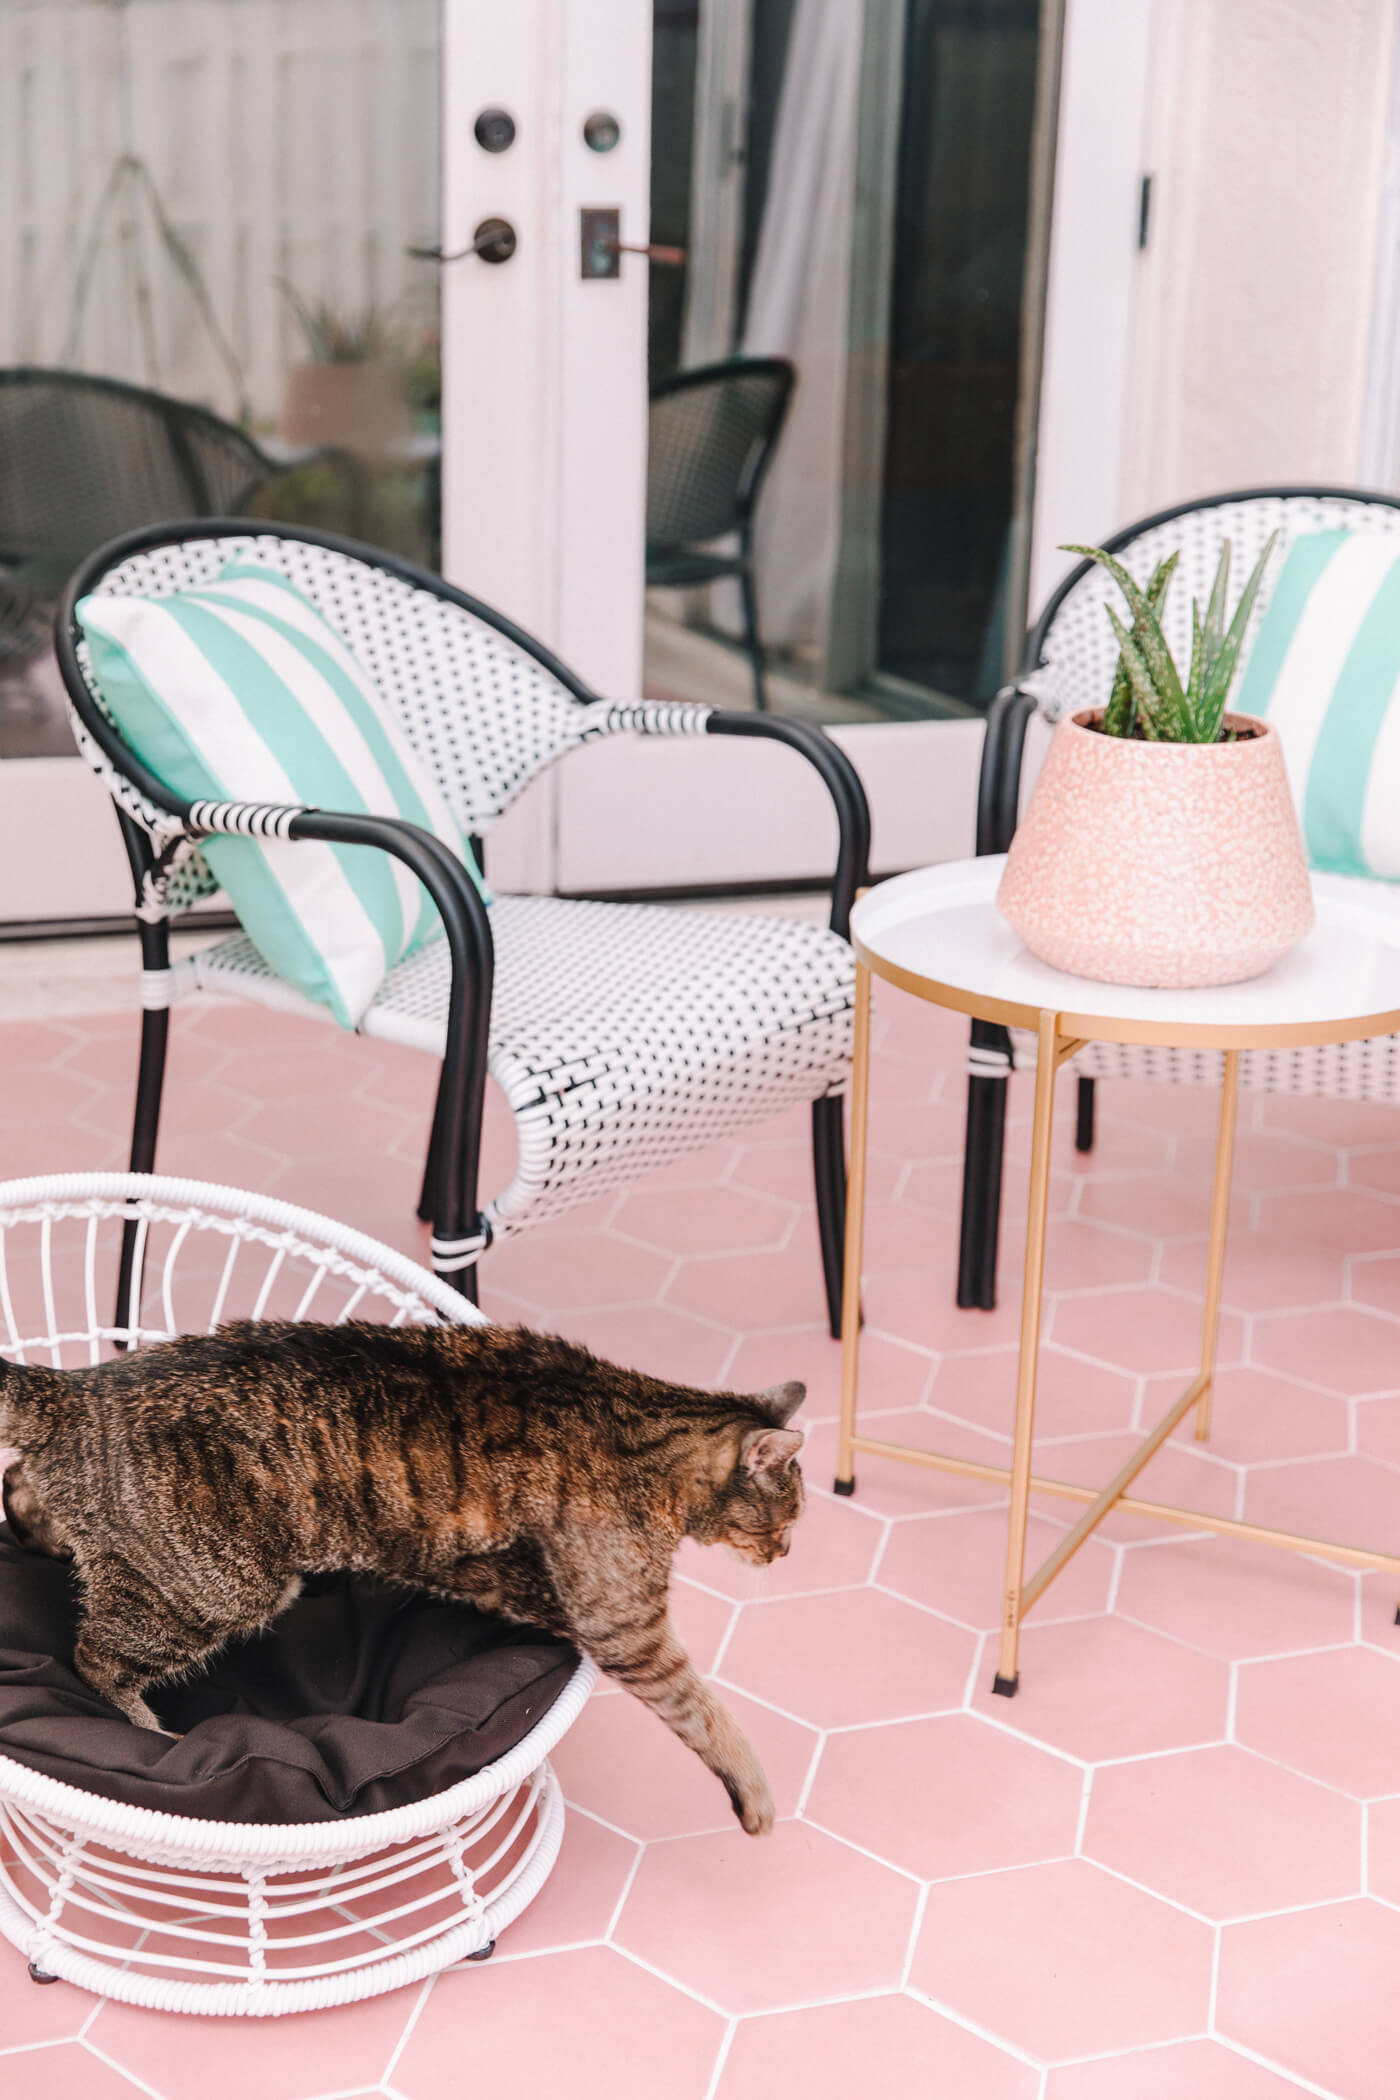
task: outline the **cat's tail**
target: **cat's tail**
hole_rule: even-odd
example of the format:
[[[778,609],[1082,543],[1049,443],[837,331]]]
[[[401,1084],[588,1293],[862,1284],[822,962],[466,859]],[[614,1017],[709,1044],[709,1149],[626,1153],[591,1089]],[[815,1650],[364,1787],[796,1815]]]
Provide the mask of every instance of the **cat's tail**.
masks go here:
[[[19,1365],[0,1355],[0,1446],[23,1450],[32,1437],[26,1433],[35,1409],[50,1406],[55,1396],[56,1382],[52,1372],[41,1366]]]

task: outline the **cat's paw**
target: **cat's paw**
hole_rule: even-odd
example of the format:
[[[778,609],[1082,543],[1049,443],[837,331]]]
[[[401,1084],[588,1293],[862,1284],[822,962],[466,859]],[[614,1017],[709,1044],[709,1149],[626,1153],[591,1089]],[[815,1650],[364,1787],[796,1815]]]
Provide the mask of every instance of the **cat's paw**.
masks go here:
[[[771,1831],[775,1818],[774,1802],[765,1778],[761,1775],[743,1785],[733,1784],[728,1788],[734,1811],[745,1832],[752,1835],[764,1835]]]

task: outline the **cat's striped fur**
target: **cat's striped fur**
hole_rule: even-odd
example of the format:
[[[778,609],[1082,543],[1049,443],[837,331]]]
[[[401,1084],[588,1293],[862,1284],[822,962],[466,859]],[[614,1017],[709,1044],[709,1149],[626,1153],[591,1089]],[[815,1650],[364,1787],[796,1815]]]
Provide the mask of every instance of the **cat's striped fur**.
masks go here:
[[[89,1683],[142,1727],[159,1725],[142,1695],[276,1617],[310,1572],[357,1569],[451,1596],[565,1636],[661,1716],[722,1780],[746,1831],[768,1830],[774,1811],[764,1774],[740,1728],[695,1672],[668,1622],[672,1556],[682,1536],[728,1545],[760,1565],[785,1552],[803,1501],[798,1434],[785,1425],[805,1394],[797,1383],[754,1396],[704,1393],[609,1365],[561,1339],[512,1328],[243,1323],[145,1348],[90,1369],[0,1366],[0,1440],[23,1454],[6,1479],[11,1512],[36,1547],[73,1555],[84,1601],[75,1662]]]

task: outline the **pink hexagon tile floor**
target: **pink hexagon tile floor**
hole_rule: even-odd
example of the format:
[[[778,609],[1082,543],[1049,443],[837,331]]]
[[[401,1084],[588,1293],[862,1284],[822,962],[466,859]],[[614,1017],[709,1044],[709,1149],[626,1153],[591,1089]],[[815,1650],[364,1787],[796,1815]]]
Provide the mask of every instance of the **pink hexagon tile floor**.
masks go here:
[[[688,1546],[678,1561],[674,1619],[765,1759],[780,1818],[771,1840],[745,1839],[710,1775],[620,1690],[605,1686],[555,1756],[570,1818],[556,1873],[490,1961],[361,2006],[267,2023],[180,2020],[30,1985],[21,1960],[0,1946],[0,2074],[14,2100],[168,2100],[529,2099],[556,2090],[580,2100],[924,2100],[1392,2100],[1400,2048],[1400,1634],[1389,1579],[1124,1516],[1091,1541],[1028,1622],[1016,1700],[991,1696],[1005,1519],[998,1485],[865,1459],[852,1500],[831,1495],[840,1356],[824,1330],[801,1113],[712,1149],[500,1250],[482,1274],[487,1312],[550,1327],[662,1376],[739,1387],[807,1381],[809,1507],[789,1558],[763,1572]],[[1400,1113],[1277,1098],[1245,1100],[1212,1443],[1180,1433],[1143,1476],[1143,1494],[1392,1548],[1400,1531]],[[1101,1483],[1171,1396],[1199,1333],[1213,1101],[1189,1089],[1102,1087],[1097,1150],[1078,1156],[1066,1083],[1054,1148],[1039,1464],[1046,1476]],[[862,1400],[876,1434],[1004,1464],[1010,1451],[1028,1107],[1026,1080],[1012,1081],[1000,1308],[990,1315],[953,1307],[964,1028],[891,995],[877,1013]],[[161,1168],[263,1188],[321,1208],[422,1257],[428,1236],[411,1215],[433,1077],[427,1061],[292,1020],[209,1003],[176,1011]],[[134,1067],[135,1020],[105,1015],[0,1027],[0,1174],[120,1164]],[[1029,1542],[1037,1557],[1064,1535],[1073,1507],[1037,1497]],[[493,1099],[485,1137],[486,1179],[509,1174],[511,1126]]]

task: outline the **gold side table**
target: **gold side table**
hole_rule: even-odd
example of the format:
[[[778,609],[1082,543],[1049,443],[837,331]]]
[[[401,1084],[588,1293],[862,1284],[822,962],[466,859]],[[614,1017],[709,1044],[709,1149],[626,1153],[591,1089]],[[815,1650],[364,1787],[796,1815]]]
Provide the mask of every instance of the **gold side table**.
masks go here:
[[[871,889],[855,906],[850,931],[858,962],[845,1269],[842,1385],[836,1492],[854,1492],[854,1454],[866,1453],[1010,1485],[1006,1572],[995,1692],[1011,1695],[1017,1686],[1019,1634],[1025,1615],[1114,1507],[1228,1536],[1400,1573],[1400,1557],[1139,1499],[1127,1493],[1134,1479],[1185,1417],[1194,1411],[1196,1438],[1208,1437],[1227,1234],[1241,1051],[1343,1042],[1400,1031],[1400,923],[1362,883],[1327,874],[1314,877],[1318,922],[1314,932],[1271,972],[1242,984],[1186,993],[1097,984],[1054,971],[1031,956],[994,907],[1003,858],[988,856],[912,872]],[[868,1110],[871,983],[873,975],[940,1007],[1035,1033],[1038,1046],[1012,1465],[1004,1468],[860,1435],[857,1417]],[[1103,1490],[1042,1477],[1032,1467],[1055,1079],[1061,1066],[1090,1040],[1219,1050],[1224,1057],[1207,1258],[1205,1308],[1199,1370]],[[1031,1490],[1090,1505],[1033,1574],[1024,1570],[1028,1507]]]

